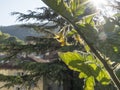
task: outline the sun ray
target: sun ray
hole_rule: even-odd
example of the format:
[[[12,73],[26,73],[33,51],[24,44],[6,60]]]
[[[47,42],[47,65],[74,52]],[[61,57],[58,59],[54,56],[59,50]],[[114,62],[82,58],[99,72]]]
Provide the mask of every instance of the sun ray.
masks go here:
[[[110,1],[114,1],[112,0],[91,0],[91,2],[98,11],[99,11],[104,15],[108,17],[113,16],[111,15],[115,14],[115,10],[111,9],[113,8],[108,5],[112,2]]]
[[[93,4],[97,9],[102,9],[106,4],[107,6],[107,0],[91,0],[91,1]]]

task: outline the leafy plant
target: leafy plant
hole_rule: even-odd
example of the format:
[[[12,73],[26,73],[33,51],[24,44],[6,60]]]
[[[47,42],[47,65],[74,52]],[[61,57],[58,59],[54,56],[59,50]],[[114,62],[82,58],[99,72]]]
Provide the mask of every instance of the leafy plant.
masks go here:
[[[106,82],[103,84],[107,83],[108,85],[109,80],[110,79],[119,90],[120,88],[120,82],[118,78],[116,76],[114,71],[111,66],[111,63],[108,63],[109,60],[111,62],[116,61],[114,58],[110,58],[110,60],[105,59],[110,57],[110,53],[108,56],[107,53],[104,53],[105,49],[100,48],[100,46],[97,46],[97,41],[99,40],[99,37],[97,37],[97,31],[96,33],[94,26],[96,25],[93,23],[91,24],[92,19],[91,15],[89,15],[90,13],[86,15],[85,14],[85,9],[82,9],[83,10],[82,13],[78,13],[80,14],[78,15],[83,17],[80,19],[75,17],[77,16],[75,12],[76,12],[79,10],[81,11],[81,8],[85,8],[88,2],[85,0],[70,0],[67,2],[66,2],[63,0],[41,0],[44,2],[50,7],[63,17],[67,22],[71,24],[71,25],[78,33],[83,40],[84,42],[83,46],[86,47],[85,50],[85,52],[89,52],[91,56],[89,57],[93,58],[88,60],[89,61],[85,61],[87,57],[86,55],[84,59],[83,56],[77,53],[70,52],[64,53],[59,53],[60,58],[67,64],[69,68],[76,71],[81,72],[80,77],[84,77],[86,79],[86,83],[84,89],[87,90],[93,90],[94,88],[95,83],[95,79],[97,79],[100,83],[102,79],[102,78],[106,78],[102,81],[107,80],[108,82]],[[111,23],[113,22],[106,22],[106,24],[104,24],[103,28],[107,30],[105,31],[112,29],[113,31],[114,27],[114,24]],[[98,65],[94,64],[96,62],[93,62],[94,58],[91,57],[94,57],[98,59],[94,61],[96,61],[99,63]],[[113,25],[112,28],[108,29],[108,25],[111,24]],[[113,47],[114,51],[117,51],[118,50],[117,47]],[[105,45],[105,42],[104,44],[101,40],[102,44],[99,44],[99,42],[98,41],[98,45]],[[105,34],[109,34],[109,32],[105,32]],[[77,6],[78,4],[77,2],[79,2],[79,7]],[[96,75],[95,72],[100,73]],[[90,17],[86,19],[86,16]],[[96,70],[96,67],[98,71],[93,71]],[[119,60],[117,60],[118,64],[119,62]],[[103,68],[98,68],[99,66]],[[100,78],[95,78],[98,76]],[[92,71],[93,72],[95,73],[93,75]],[[88,83],[91,82],[92,82],[92,84]],[[109,36],[108,39],[110,39]],[[106,48],[108,47],[106,46],[105,46]],[[113,51],[109,51],[112,52],[114,52]],[[84,21],[85,19],[85,23]],[[110,32],[112,32],[111,30]],[[91,37],[92,35],[92,39]],[[111,56],[112,57],[112,53]],[[92,61],[92,65],[91,63]],[[55,3],[52,3],[53,2]],[[107,58],[104,58],[105,57]]]

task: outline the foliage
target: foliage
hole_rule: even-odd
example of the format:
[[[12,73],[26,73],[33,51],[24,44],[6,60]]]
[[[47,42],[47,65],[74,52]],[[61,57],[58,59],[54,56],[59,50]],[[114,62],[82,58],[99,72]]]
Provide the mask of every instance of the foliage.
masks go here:
[[[2,33],[0,30],[0,43],[4,45],[16,44],[21,45],[19,44],[24,44],[24,42],[23,41],[18,39],[19,38],[13,37],[12,37],[8,34]]]
[[[4,61],[1,65],[4,64],[2,65],[10,64],[12,66],[17,66],[18,64],[19,68],[20,68],[26,71],[28,71],[31,73],[26,75],[20,76],[19,77],[21,81],[19,83],[19,79],[15,79],[17,78],[13,76],[2,76],[4,75],[0,76],[3,77],[0,81],[5,81],[9,83],[5,84],[5,87],[8,87],[13,86],[17,84],[22,84],[20,85],[31,87],[31,82],[35,84],[36,84],[39,79],[43,76],[52,80],[55,81],[57,80],[60,83],[67,80],[67,78],[75,82],[74,78],[68,73],[72,71],[70,70],[60,61],[58,61],[58,57],[59,56],[50,54],[51,55],[50,58],[46,58],[52,61],[49,62],[51,63],[45,63],[39,62],[39,59],[36,63],[35,60],[31,58],[30,59],[29,55],[35,53],[34,57],[35,56],[39,56],[39,54],[43,55],[44,58],[45,56],[46,53],[50,53],[59,50],[69,50],[74,47],[78,48],[78,46],[73,46],[75,45],[68,47],[62,47],[61,49],[60,44],[54,39],[55,38],[41,37],[30,36],[26,38],[26,43],[24,44],[13,45],[12,43],[4,45],[5,46],[1,47],[1,54],[4,51],[6,55],[8,56],[3,59],[3,58],[0,60]],[[45,28],[50,29],[50,28],[54,29],[54,24],[52,28],[52,26],[44,26]],[[32,25],[21,25],[23,26],[32,27],[33,23]],[[55,23],[58,25],[61,25],[62,28],[62,26],[59,21]],[[73,76],[75,77],[77,81],[79,81],[78,76]],[[79,86],[77,85],[73,84],[75,87],[78,86],[79,89]],[[8,78],[10,77],[14,77],[14,79]],[[41,24],[38,28],[43,26],[41,26]],[[63,25],[65,24],[63,23],[62,23]],[[17,43],[17,42],[18,41],[14,42]],[[46,61],[44,59],[42,60]],[[32,59],[32,63],[31,60],[31,59]],[[65,75],[66,77],[63,76]],[[51,57],[52,55],[52,59]],[[55,63],[54,61],[55,59]],[[46,31],[45,32],[46,34]]]
[[[12,15],[18,15],[17,20],[22,21],[28,21],[32,19],[34,22],[35,20],[35,23],[31,23],[23,24],[20,26],[25,27],[32,28],[38,32],[39,33],[41,33],[45,34],[45,38],[47,35],[47,37],[51,36],[50,37],[54,35],[54,33],[60,30],[66,23],[64,19],[61,17],[55,12],[51,9],[47,7],[40,7],[42,8],[37,8],[37,10],[35,11],[30,11],[32,10],[27,11],[30,13],[26,14],[18,12],[12,12]],[[56,29],[57,31],[55,31]]]
[[[29,85],[27,84],[31,81],[36,82],[40,79],[41,75],[47,76],[49,78],[53,77],[52,78],[52,80],[63,80],[67,78],[67,77],[74,78],[70,73],[68,68],[79,73],[79,78],[84,78],[84,90],[94,90],[95,85],[101,84],[104,85],[112,84],[112,81],[119,89],[120,87],[119,80],[115,77],[114,73],[114,69],[116,69],[117,62],[119,65],[119,18],[116,14],[117,18],[108,18],[104,17],[105,21],[103,24],[96,24],[94,19],[93,18],[96,14],[95,9],[94,11],[93,7],[87,8],[90,6],[89,1],[90,0],[66,0],[68,1],[60,0],[41,0],[51,7],[49,8],[44,7],[37,10],[42,9],[44,13],[33,11],[35,12],[29,11],[30,13],[29,14],[25,14],[17,12],[13,13],[14,15],[18,14],[18,20],[22,21],[25,20],[30,20],[31,18],[35,20],[39,20],[40,22],[32,24],[28,24],[22,25],[27,27],[34,28],[36,31],[48,33],[52,36],[44,35],[49,37],[46,38],[36,37],[31,36],[27,38],[28,42],[24,45],[16,45],[12,46],[10,43],[9,47],[5,46],[1,49],[4,50],[10,57],[7,58],[11,58],[11,56],[11,54],[14,59],[18,56],[20,60],[18,64],[19,65],[25,66],[21,68],[31,71],[31,74],[24,77],[20,77],[22,80],[21,84],[25,81],[27,82],[23,84]],[[37,55],[41,54],[45,55],[47,52],[52,53],[52,51],[54,51],[59,52],[59,56],[65,64],[64,65],[61,61],[46,63],[39,63],[33,62],[27,63],[23,61],[23,56],[21,55],[26,55],[25,60],[29,58],[30,59],[32,59],[28,56],[34,52]],[[57,60],[59,60],[58,56],[51,58]],[[49,26],[50,22],[55,23]],[[57,32],[53,30],[58,29]],[[8,80],[9,79],[4,79],[4,81]],[[54,36],[54,38],[48,38],[51,37]],[[12,85],[14,85],[14,82],[12,82]],[[59,46],[61,45],[62,47]],[[51,55],[54,56],[56,55]]]
[[[73,4],[69,3],[73,1],[75,2],[79,2],[79,0],[75,1],[74,0],[70,0],[70,2],[64,2],[64,0],[57,0],[59,1],[53,0],[41,0],[44,2],[54,10],[57,12],[68,21],[79,34],[81,37],[85,42],[84,47],[88,46],[87,47],[89,48],[85,48],[87,53],[88,52],[91,53],[94,57],[94,54],[96,58],[97,56],[100,66],[101,66],[100,62],[101,63],[104,65],[101,67],[105,67],[105,70],[102,70],[109,73],[108,76],[104,76],[108,78],[109,74],[110,75],[109,79],[111,78],[115,78],[110,80],[114,81],[112,82],[118,87],[116,88],[120,88],[120,84],[118,79],[117,78],[114,74],[114,72],[112,69],[112,67],[108,67],[113,64],[107,62],[107,57],[110,62],[118,62],[119,64],[119,55],[113,52],[119,52],[118,49],[119,45],[118,47],[117,43],[120,43],[117,41],[116,40],[117,44],[113,38],[114,36],[118,36],[115,38],[119,37],[118,33],[114,33],[116,32],[115,28],[116,24],[114,21],[117,21],[113,19],[112,21],[108,17],[107,21],[105,17],[105,21],[106,21],[104,25],[99,27],[99,31],[97,34],[97,29],[95,32],[94,24],[90,24],[92,20],[92,16],[91,18],[90,16],[91,20],[87,19],[90,22],[82,22],[81,20],[78,22],[79,19],[76,20],[76,16],[77,15],[73,14],[73,6],[71,6],[75,4],[71,3]],[[91,73],[87,73],[87,70],[89,70],[89,68],[92,73],[93,68],[91,69],[91,68],[92,66],[88,64],[89,65],[84,64],[81,60],[85,60],[81,58],[81,55],[78,56],[78,53],[76,56],[76,53],[72,53],[68,52],[69,53],[60,53],[59,55],[62,60],[67,64],[69,68],[76,71],[81,72],[82,75],[85,79],[86,77],[86,83],[84,89],[86,90],[89,88],[89,89],[92,90],[94,89],[94,84],[95,76]],[[78,9],[82,8],[80,7],[84,7],[87,5],[83,5],[83,3],[87,3],[86,0],[84,0],[79,3],[79,7]],[[103,39],[99,40],[101,39],[98,37],[100,33],[103,33],[104,35]],[[64,37],[62,40],[66,40],[65,37],[66,33],[64,36],[59,35],[60,37]],[[92,82],[91,87],[93,88],[90,88],[89,80]],[[100,27],[102,27],[104,31],[102,32],[100,31]],[[106,53],[105,51],[107,50],[106,48],[109,48],[109,52]],[[83,15],[83,20],[86,20],[84,17]],[[103,75],[103,76],[108,74],[100,74]],[[105,48],[102,47],[103,44]],[[93,55],[91,52],[91,51],[94,53]],[[74,11],[76,12],[76,8]],[[114,44],[111,43],[115,43],[115,46]],[[117,57],[118,59],[114,58]],[[101,71],[99,74],[102,73]],[[88,57],[86,56],[85,56],[86,58]],[[91,60],[88,61],[91,62]],[[83,66],[84,68],[84,69],[82,68]],[[94,71],[93,71],[94,73],[96,72]],[[86,71],[87,75],[85,73]],[[55,3],[50,3],[53,2]],[[66,45],[68,44],[63,44]],[[107,46],[110,45],[112,46]],[[109,26],[110,24],[110,28]],[[105,42],[104,40],[105,38]],[[77,4],[76,5],[77,7]],[[81,16],[81,13],[80,14]],[[109,35],[111,36],[108,36]],[[111,49],[113,50],[110,50]],[[106,58],[103,58],[104,57]],[[95,69],[95,66],[94,67]],[[85,69],[86,68],[88,69]],[[91,77],[88,77],[89,76]]]
[[[81,78],[85,78],[85,90],[92,90],[94,89],[95,81],[96,80],[101,83],[101,84],[106,85],[110,83],[110,78],[108,74],[101,63],[102,62],[100,62],[97,60],[91,55],[83,55],[79,53],[75,52],[68,52],[64,53],[59,53],[60,58],[66,63],[66,66],[67,64],[69,68],[75,71],[81,72],[80,73],[79,77]],[[91,81],[91,85],[90,83]]]
[[[67,75],[70,75],[67,72],[68,68],[61,63],[62,62],[57,61],[49,63],[42,63],[34,62],[30,62],[24,61],[26,62],[22,62],[19,64],[19,68],[24,70],[25,73],[27,73],[21,76],[12,76],[2,75],[1,73],[0,78],[1,76],[0,81],[9,82],[3,86],[1,86],[1,88],[4,87],[8,87],[8,88],[15,85],[19,85],[28,86],[30,88],[32,84],[38,85],[37,84],[37,83],[41,78],[43,76],[48,78],[53,81],[56,81],[56,79],[61,82],[61,81],[65,79],[64,75],[66,75],[66,77],[71,77]]]

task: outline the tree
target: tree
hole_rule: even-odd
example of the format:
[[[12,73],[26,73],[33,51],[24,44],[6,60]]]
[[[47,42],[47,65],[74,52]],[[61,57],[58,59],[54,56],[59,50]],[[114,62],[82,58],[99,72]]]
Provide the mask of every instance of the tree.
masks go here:
[[[98,38],[97,34],[100,34],[101,32],[98,33],[95,27],[94,21],[92,19],[93,15],[94,16],[93,12],[86,13],[86,8],[85,8],[88,3],[87,4],[86,0],[81,1],[79,0],[71,0],[67,2],[64,2],[64,0],[57,0],[59,1],[53,0],[43,0],[47,5],[51,7],[54,11],[58,13],[54,19],[49,19],[49,13],[50,15],[53,14],[54,16],[53,10],[51,13],[45,12],[46,18],[44,18],[44,21],[47,17],[50,21],[60,21],[56,19],[58,19],[62,20],[60,31],[58,34],[52,33],[52,35],[54,35],[57,40],[57,41],[61,43],[62,49],[57,47],[58,48],[52,48],[48,46],[53,44],[45,45],[46,40],[43,44],[42,41],[38,42],[35,43],[40,45],[40,44],[44,46],[44,50],[43,47],[35,47],[38,45],[26,45],[26,47],[21,49],[19,46],[17,49],[29,51],[28,53],[27,51],[27,54],[34,51],[30,51],[28,50],[32,48],[36,53],[36,49],[34,48],[37,48],[37,50],[41,50],[45,51],[45,48],[49,49],[50,51],[55,50],[57,49],[59,52],[59,57],[66,63],[69,68],[80,73],[79,76],[80,78],[84,78],[85,80],[85,90],[93,90],[93,89],[95,85],[95,81],[99,82],[99,83],[107,85],[110,83],[110,79],[112,80],[115,85],[119,88],[119,82],[112,69],[113,67],[111,63],[112,61],[118,62],[119,64],[119,60],[117,58],[116,61],[114,59],[111,55],[111,53],[106,54],[105,52],[106,47],[108,47],[109,42],[106,44],[102,40]],[[119,47],[117,43],[114,41],[115,42],[111,45],[115,45],[115,47],[111,46],[109,46],[110,48],[110,52],[112,52],[112,55],[113,53],[115,58],[116,58],[120,57],[116,53],[119,53],[119,51],[117,51]],[[115,23],[116,26],[115,20],[111,18],[110,19],[106,18],[106,24],[103,25],[104,29],[109,30],[107,25],[111,25]],[[113,34],[114,37],[118,36],[118,32],[112,33],[106,32],[103,34]],[[25,17],[29,16],[21,13],[22,16]],[[96,27],[100,30],[102,26]],[[116,29],[113,25],[112,28],[113,29],[117,30]],[[43,25],[45,28],[43,28],[41,29],[46,29],[46,27],[45,25]],[[37,14],[32,12],[29,14]],[[32,38],[32,42],[33,41],[36,39]],[[16,54],[21,53],[19,52],[15,52]],[[30,25],[26,25],[30,27],[32,26]],[[103,45],[105,48],[101,48]],[[36,77],[33,72],[33,74],[32,75]],[[31,80],[29,77],[27,80]],[[109,21],[113,20],[112,23]],[[23,19],[19,17],[19,19],[21,19],[22,20]],[[109,39],[113,41],[112,39],[108,38]],[[59,24],[56,26],[60,26]],[[37,30],[39,30],[38,28],[37,26]],[[51,41],[50,39],[50,43],[52,43]],[[63,53],[63,51],[65,52],[67,53]],[[35,65],[37,64],[33,64],[31,65]],[[30,17],[34,18],[33,16]],[[43,26],[41,25],[40,25],[40,27]],[[118,40],[120,39],[118,38],[117,38]],[[72,51],[76,50],[75,51],[75,52]],[[115,55],[114,53],[116,51]],[[57,64],[58,63],[54,64],[57,65]],[[30,69],[30,68],[31,67],[27,68]],[[73,37],[75,38],[70,38]],[[102,58],[105,57],[104,59]],[[115,66],[117,65],[116,63]]]
[[[21,77],[19,75],[18,77],[14,76],[5,76],[1,75],[2,78],[1,81],[6,81],[10,83],[5,84],[5,88],[7,85],[8,87],[13,86],[16,84],[21,84],[29,86],[31,86],[31,81],[35,83],[33,84],[36,84],[38,80],[39,80],[41,76],[44,76],[50,79],[54,80],[58,80],[60,83],[64,81],[65,82],[64,87],[65,90],[75,90],[82,89],[83,81],[79,81],[78,74],[77,72],[74,72],[69,69],[65,64],[58,60],[59,59],[57,54],[56,53],[59,49],[61,52],[62,48],[61,49],[60,44],[55,39],[51,38],[52,35],[56,36],[55,33],[49,30],[53,29],[54,30],[56,28],[59,30],[54,32],[64,33],[60,31],[62,27],[66,25],[66,21],[62,18],[57,14],[53,14],[56,13],[51,10],[51,9],[45,7],[39,9],[44,9],[44,12],[40,13],[38,12],[32,11],[31,10],[29,14],[25,14],[17,12],[12,13],[14,14],[18,14],[21,16],[17,18],[21,21],[22,20],[24,20],[34,18],[40,21],[41,21],[40,23],[26,24],[20,26],[22,26],[31,28],[31,27],[35,29],[36,31],[46,33],[44,34],[47,34],[47,39],[46,36],[42,37],[36,37],[30,36],[26,38],[27,42],[28,43],[20,44],[13,43],[11,42],[9,46],[7,43],[0,46],[5,46],[1,48],[1,52],[3,52],[3,51],[8,54],[4,61],[4,64],[8,62],[7,61],[11,62],[12,67],[14,63],[16,63],[15,66],[17,66],[17,65],[24,70],[28,70],[32,73],[30,75],[26,75]],[[40,54],[46,55],[44,54],[49,53],[51,54],[48,56],[44,56],[46,57],[43,59],[37,59],[34,54],[34,56],[29,55],[34,52],[39,55]],[[67,49],[71,49],[71,45],[70,47],[63,47],[64,52]],[[36,62],[27,62],[28,59],[31,59]],[[78,85],[76,84],[81,82],[81,88],[80,85]],[[49,21],[47,22],[43,22],[41,25],[42,20],[45,21]],[[52,25],[49,26],[48,22],[49,24],[50,21],[50,25],[52,20]],[[74,45],[75,48],[79,47],[76,45]],[[36,14],[32,15],[30,15],[34,12]],[[70,83],[67,82],[69,79]],[[78,82],[75,84],[73,84],[77,81]],[[16,60],[16,62],[14,61],[11,60]],[[27,55],[26,56],[26,57],[23,56]],[[47,61],[46,59],[47,59],[49,60]],[[48,13],[49,12],[51,13]],[[39,31],[40,30],[42,31]],[[67,77],[64,77],[65,76]],[[73,88],[74,86],[74,89]]]
[[[95,33],[93,34],[92,31],[93,29],[94,31],[94,28],[91,23],[90,25],[91,20],[90,18],[88,22],[87,20],[85,24],[80,24],[82,23],[77,24],[78,21],[76,21],[76,16],[78,17],[76,13],[74,13],[78,10],[76,3],[80,0],[74,1],[75,0],[70,1],[70,5],[64,2],[64,0],[54,1],[56,0],[43,0],[43,2],[44,2],[54,10],[57,12],[68,21],[79,34],[86,44],[86,45],[83,46],[86,46],[87,44],[87,48],[85,47],[87,52],[90,52],[92,54],[91,58],[93,57],[93,53],[94,54],[96,58],[95,58],[98,62],[99,63],[103,64],[104,69],[109,73],[107,74],[106,72],[107,77],[109,77],[117,88],[120,89],[120,82],[118,78],[116,76],[114,71],[110,66],[108,62],[107,64],[106,57],[104,60],[103,56],[105,55],[105,56],[110,58],[111,61],[115,61],[115,59],[114,59],[106,54],[104,53],[103,52],[101,48],[99,49],[95,48],[92,44],[95,44],[91,42],[88,40],[92,38],[90,36],[89,38],[89,33],[87,31],[88,29],[91,30],[91,34],[93,35],[94,35],[93,37],[96,38],[95,36],[96,35]],[[97,79],[96,75],[95,75],[91,73],[85,73],[86,71],[82,68],[83,66],[81,65],[88,65],[85,67],[89,67],[90,70],[91,66],[93,70],[95,67],[96,66],[92,66],[89,62],[89,64],[85,64],[85,61],[82,62],[81,60],[85,60],[84,59],[79,53],[70,52],[66,52],[68,53],[59,53],[59,55],[62,59],[69,67],[70,68],[73,70],[80,72],[80,77],[85,78],[86,78],[86,85],[85,89],[88,90],[88,89],[93,90],[95,80],[93,79]],[[106,25],[107,25],[111,24],[107,22],[106,23],[103,28],[108,30],[108,26],[106,29]],[[90,80],[92,83],[93,84],[89,84]],[[85,1],[81,2],[83,4],[84,4]],[[119,60],[118,62],[116,58],[116,62],[120,63],[119,62]],[[82,4],[81,7],[79,9],[82,8],[83,5]],[[72,6],[75,4],[76,6]],[[102,57],[101,55],[102,53],[103,55]],[[101,73],[104,74],[106,73],[102,70],[105,73]],[[101,80],[97,80],[100,81],[101,83]],[[88,57],[87,55],[86,59]],[[98,76],[99,78],[99,73]],[[77,20],[79,20],[78,18]],[[112,21],[111,23],[113,23]],[[112,28],[114,28],[113,26]],[[117,46],[116,48],[118,48]],[[77,61],[78,59],[79,61]],[[89,59],[88,61],[90,61]],[[93,63],[95,63],[94,61]],[[80,62],[80,66],[79,64]],[[103,78],[102,76],[101,78]],[[55,3],[52,3],[53,2]],[[109,22],[109,19],[108,20]],[[87,71],[87,68],[86,69]]]

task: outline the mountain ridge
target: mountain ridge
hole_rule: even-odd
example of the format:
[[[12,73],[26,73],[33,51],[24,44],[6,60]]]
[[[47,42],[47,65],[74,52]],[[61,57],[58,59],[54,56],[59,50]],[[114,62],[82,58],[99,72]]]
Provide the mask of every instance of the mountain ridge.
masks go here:
[[[4,33],[11,34],[9,35],[14,36],[22,40],[26,40],[24,39],[28,36],[37,36],[38,37],[43,35],[38,33],[34,30],[35,29],[24,27],[19,26],[21,25],[12,25],[8,26],[0,26],[0,31]]]

